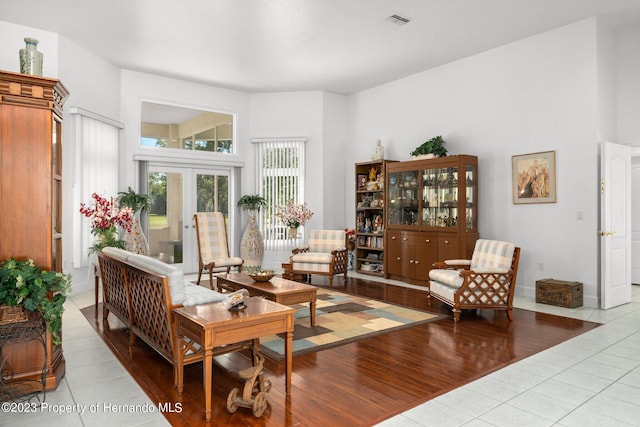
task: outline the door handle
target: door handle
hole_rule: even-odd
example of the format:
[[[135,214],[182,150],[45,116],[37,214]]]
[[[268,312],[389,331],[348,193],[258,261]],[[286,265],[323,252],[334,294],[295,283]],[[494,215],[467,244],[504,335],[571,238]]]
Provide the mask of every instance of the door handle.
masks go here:
[[[616,232],[614,231],[600,231],[598,232],[599,236],[611,236],[616,234]]]

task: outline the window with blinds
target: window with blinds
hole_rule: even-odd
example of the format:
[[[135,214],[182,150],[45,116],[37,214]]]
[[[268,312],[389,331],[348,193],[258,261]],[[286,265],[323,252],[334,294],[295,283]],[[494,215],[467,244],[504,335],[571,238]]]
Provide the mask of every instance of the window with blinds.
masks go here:
[[[274,139],[255,139],[251,141],[258,144],[257,155],[257,165],[258,171],[257,175],[259,192],[267,201],[267,206],[260,210],[259,224],[265,243],[265,249],[273,249],[289,246],[292,242],[288,234],[288,228],[278,217],[278,207],[286,205],[288,201],[293,200],[295,204],[302,204],[304,200],[305,150],[306,138],[276,138]]]

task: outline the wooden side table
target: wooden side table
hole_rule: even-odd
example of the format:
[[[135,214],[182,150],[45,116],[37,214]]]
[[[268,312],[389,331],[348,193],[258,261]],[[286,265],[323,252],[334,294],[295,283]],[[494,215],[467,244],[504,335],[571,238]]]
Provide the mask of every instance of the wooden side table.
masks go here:
[[[254,347],[259,346],[259,337],[285,332],[285,384],[286,394],[290,394],[291,390],[292,364],[292,341],[294,326],[294,309],[259,297],[251,297],[244,300],[247,308],[241,311],[230,311],[222,303],[214,303],[173,309],[175,330],[177,335],[174,366],[176,383],[179,395],[183,394],[184,370],[184,357],[189,348],[185,344],[185,336],[203,348],[204,355],[203,366],[203,383],[205,395],[205,421],[211,421],[212,361],[214,348],[229,344],[250,340],[254,340]]]

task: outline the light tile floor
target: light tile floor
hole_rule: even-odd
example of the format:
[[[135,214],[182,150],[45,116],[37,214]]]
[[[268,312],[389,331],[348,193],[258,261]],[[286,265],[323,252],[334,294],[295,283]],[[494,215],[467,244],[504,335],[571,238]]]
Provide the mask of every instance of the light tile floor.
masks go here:
[[[521,308],[603,323],[601,327],[509,366],[423,404],[379,424],[383,427],[436,426],[600,426],[640,426],[640,286],[633,286],[633,302],[607,311],[589,308],[566,309],[538,304],[526,299],[516,298],[515,305]],[[0,426],[19,425],[56,427],[120,425],[125,426],[165,426],[169,424],[86,321],[79,309],[93,304],[93,290],[70,296],[67,302],[63,327],[66,374],[56,391],[47,392],[43,406],[32,412],[3,412],[0,416]]]
[[[378,427],[445,426],[466,426],[470,427],[493,426],[572,426],[579,427],[594,426],[603,427],[640,426],[640,286],[632,286],[632,303],[604,311],[585,307],[570,309],[538,304],[529,299],[515,298],[514,305],[520,308],[597,322],[604,325],[509,366],[436,398],[379,424]]]

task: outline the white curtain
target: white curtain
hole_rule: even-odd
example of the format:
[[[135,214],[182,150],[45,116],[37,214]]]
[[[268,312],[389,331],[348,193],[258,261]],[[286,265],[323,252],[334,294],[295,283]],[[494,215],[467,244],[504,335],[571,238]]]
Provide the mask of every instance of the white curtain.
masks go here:
[[[85,267],[89,265],[88,248],[93,242],[94,238],[91,233],[90,220],[79,213],[80,203],[91,203],[91,196],[94,192],[105,197],[116,197],[118,189],[118,160],[119,130],[124,126],[115,121],[78,108],[72,108],[71,112],[73,117],[75,150],[75,171],[73,193],[73,204],[74,208],[73,223],[73,259],[75,268]]]

